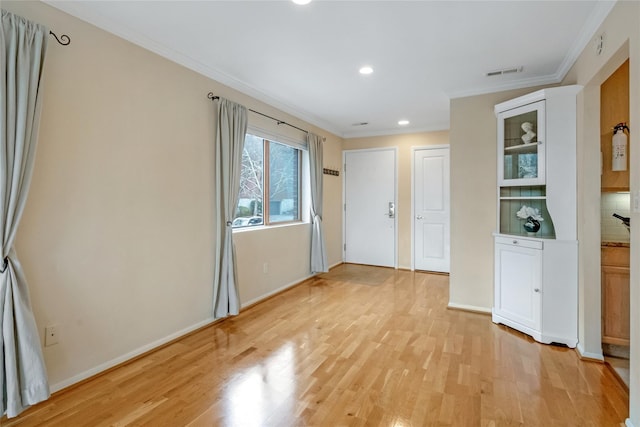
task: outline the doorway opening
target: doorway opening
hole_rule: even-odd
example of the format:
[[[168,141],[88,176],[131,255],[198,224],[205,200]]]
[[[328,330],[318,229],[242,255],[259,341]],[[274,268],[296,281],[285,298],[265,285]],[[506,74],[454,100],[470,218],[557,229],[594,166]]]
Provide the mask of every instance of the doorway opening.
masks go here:
[[[629,387],[630,373],[629,369],[630,339],[630,236],[629,219],[631,209],[629,171],[631,165],[628,158],[631,137],[626,133],[627,147],[613,147],[614,127],[620,123],[628,123],[630,119],[629,90],[629,60],[627,59],[600,85],[600,144],[602,159],[601,182],[601,288],[602,348],[605,361],[613,370],[622,382]],[[623,136],[618,133],[617,140]]]

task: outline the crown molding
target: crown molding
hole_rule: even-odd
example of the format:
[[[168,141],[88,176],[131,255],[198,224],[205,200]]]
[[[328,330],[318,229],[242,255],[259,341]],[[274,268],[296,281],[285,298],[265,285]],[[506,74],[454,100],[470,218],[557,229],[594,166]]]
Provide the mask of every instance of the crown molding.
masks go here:
[[[101,15],[87,10],[82,7],[82,2],[61,2],[53,0],[41,0],[43,3],[77,18],[105,31],[143,48],[215,81],[256,99],[317,127],[342,137],[342,131],[330,123],[323,120],[306,111],[300,109],[261,91],[254,87],[230,75],[181,53],[151,39],[128,27],[117,23]]]
[[[538,86],[555,85],[561,83],[569,71],[586,47],[615,5],[618,0],[599,0],[579,33],[578,37],[561,63],[555,73],[549,75],[523,79],[513,80],[513,81],[466,90],[446,92],[450,99],[481,95],[510,90],[521,89]]]
[[[556,80],[562,81],[590,42],[613,8],[618,0],[599,0],[594,9],[583,26],[578,36],[556,72]]]
[[[83,7],[82,2],[47,0],[40,0],[45,4],[77,18],[193,71],[271,106],[308,123],[342,138],[350,138],[426,132],[448,130],[450,124],[442,122],[423,128],[409,128],[400,130],[395,128],[382,129],[374,131],[343,131],[337,126],[302,109],[252,86],[233,76],[155,41],[130,28]],[[557,85],[562,81],[615,5],[618,0],[598,0],[594,9],[583,26],[578,37],[554,74],[516,80],[470,89],[446,92],[447,96],[451,99],[480,95],[510,90],[522,89],[539,86]]]
[[[344,132],[343,139],[348,139],[370,137],[384,136],[401,135],[423,133],[428,132],[449,131],[450,125],[448,121],[439,123],[433,126],[418,128],[410,128],[402,129],[392,128],[367,131],[366,130],[349,132]]]
[[[549,75],[525,79],[521,79],[494,85],[481,87],[474,89],[464,90],[451,92],[447,92],[447,96],[451,99],[482,95],[499,92],[510,90],[529,88],[532,87],[558,84],[560,82],[555,75]]]

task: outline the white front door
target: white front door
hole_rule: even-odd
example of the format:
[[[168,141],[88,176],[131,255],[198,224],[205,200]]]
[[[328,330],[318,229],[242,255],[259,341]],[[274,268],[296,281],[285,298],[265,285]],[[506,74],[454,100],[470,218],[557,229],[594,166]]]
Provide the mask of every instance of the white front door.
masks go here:
[[[345,167],[344,177],[345,189],[345,209],[344,256],[345,262],[391,267],[396,267],[396,149],[387,149],[344,151]]]
[[[443,272],[449,272],[450,264],[450,206],[449,171],[449,148],[439,148],[435,149],[418,149],[414,151],[414,266],[416,270],[421,270]]]

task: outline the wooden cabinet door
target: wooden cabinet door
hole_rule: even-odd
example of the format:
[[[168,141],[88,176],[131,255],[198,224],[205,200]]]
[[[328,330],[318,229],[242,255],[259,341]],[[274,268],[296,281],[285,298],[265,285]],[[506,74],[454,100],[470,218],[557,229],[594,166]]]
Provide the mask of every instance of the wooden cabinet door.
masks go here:
[[[629,291],[630,279],[630,271],[628,267],[608,266],[602,266],[602,287],[603,337],[602,339],[603,343],[628,346],[630,342],[630,295]]]

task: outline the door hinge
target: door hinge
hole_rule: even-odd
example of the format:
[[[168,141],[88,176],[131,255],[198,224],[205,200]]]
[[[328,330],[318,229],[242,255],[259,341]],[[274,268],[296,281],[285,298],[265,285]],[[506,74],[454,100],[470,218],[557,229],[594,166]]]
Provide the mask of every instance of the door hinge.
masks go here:
[[[343,172],[346,173],[346,169],[347,167],[345,162]]]
[[[344,210],[346,213],[346,202],[344,205]]]
[[[343,246],[344,249],[342,250],[346,251],[346,242]]]

